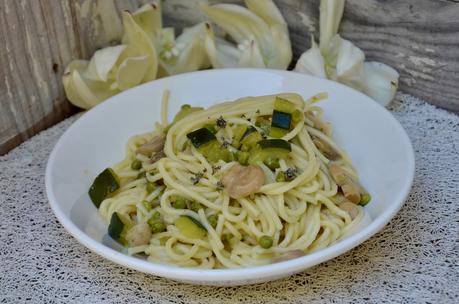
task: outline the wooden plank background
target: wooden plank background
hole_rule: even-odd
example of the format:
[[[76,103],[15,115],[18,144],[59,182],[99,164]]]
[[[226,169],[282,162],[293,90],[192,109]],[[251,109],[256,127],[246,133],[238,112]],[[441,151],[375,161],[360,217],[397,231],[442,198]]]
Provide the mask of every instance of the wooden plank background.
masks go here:
[[[89,58],[96,49],[119,41],[122,31],[119,15],[115,14],[125,9],[134,9],[149,0],[0,0],[0,156],[41,130],[58,122],[76,111],[66,100],[61,83],[61,76],[67,63],[76,58]],[[363,49],[368,60],[377,60],[391,65],[400,72],[400,90],[422,98],[436,105],[459,113],[459,2],[452,0],[347,0],[340,34]],[[276,0],[289,25],[295,58],[310,46],[310,35],[318,36],[319,0]],[[163,0],[163,12],[165,25],[181,28],[206,18],[196,7],[201,0]],[[224,1],[210,0],[209,3],[224,2],[241,4],[242,0],[228,0]]]

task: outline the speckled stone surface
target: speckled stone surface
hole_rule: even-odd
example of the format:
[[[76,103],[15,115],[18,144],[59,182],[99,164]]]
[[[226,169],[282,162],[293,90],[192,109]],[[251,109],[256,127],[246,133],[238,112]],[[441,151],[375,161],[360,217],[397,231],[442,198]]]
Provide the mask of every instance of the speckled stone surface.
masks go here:
[[[392,107],[393,113],[407,131],[415,149],[416,159],[416,172],[414,185],[406,204],[384,230],[350,252],[292,277],[268,283],[242,287],[222,288],[185,285],[125,268],[102,258],[81,245],[64,230],[51,211],[45,194],[44,173],[48,155],[59,137],[77,117],[71,118],[39,134],[0,159],[0,303],[219,303],[451,303],[459,303],[459,117],[407,95],[399,94]]]

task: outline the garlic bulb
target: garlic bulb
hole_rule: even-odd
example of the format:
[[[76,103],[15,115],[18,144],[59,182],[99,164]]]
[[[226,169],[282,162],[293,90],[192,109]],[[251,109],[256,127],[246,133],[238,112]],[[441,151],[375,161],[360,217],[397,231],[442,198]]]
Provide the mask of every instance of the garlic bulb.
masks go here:
[[[230,36],[236,43],[236,45],[217,38],[211,28],[208,28],[205,43],[205,47],[211,63],[214,68],[235,67],[263,67],[279,69],[286,69],[291,61],[292,55],[291,47],[286,23],[278,9],[271,0],[259,1],[247,0],[246,4],[248,8],[232,4],[202,5],[201,8],[209,17],[214,22]]]
[[[320,51],[313,39],[312,41],[311,48],[302,54],[296,65],[294,70],[303,73],[334,80],[361,91],[371,97],[384,106],[388,105],[395,95],[398,85],[398,73],[392,68],[384,64],[376,62],[365,62],[365,53],[351,42],[342,38],[337,34],[344,8],[345,0],[321,0],[320,9]]]

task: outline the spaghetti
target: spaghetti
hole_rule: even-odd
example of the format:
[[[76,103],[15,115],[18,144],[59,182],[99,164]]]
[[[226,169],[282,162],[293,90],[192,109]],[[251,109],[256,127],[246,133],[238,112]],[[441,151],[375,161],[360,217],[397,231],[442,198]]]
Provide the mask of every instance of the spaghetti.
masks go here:
[[[111,168],[111,173],[117,186],[113,193],[107,190],[99,208],[100,214],[109,225],[109,233],[128,247],[128,254],[146,254],[149,260],[189,267],[214,268],[232,268],[262,265],[296,257],[329,246],[357,227],[365,214],[361,205],[368,203],[369,195],[358,182],[357,174],[346,154],[332,139],[330,126],[321,120],[322,111],[311,99],[304,101],[300,95],[289,93],[267,96],[242,98],[232,102],[225,102],[205,109],[184,105],[172,123],[167,124],[167,92],[163,100],[161,124],[157,123],[155,131],[131,137],[126,145],[126,157]],[[90,191],[101,187],[99,175]]]

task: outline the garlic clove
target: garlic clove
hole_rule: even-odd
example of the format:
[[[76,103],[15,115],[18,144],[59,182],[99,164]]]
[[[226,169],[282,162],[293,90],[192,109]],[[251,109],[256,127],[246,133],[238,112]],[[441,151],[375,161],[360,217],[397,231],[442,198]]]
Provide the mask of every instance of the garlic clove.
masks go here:
[[[333,38],[338,32],[339,25],[344,11],[345,0],[321,0],[319,9],[320,11],[320,47],[321,51],[326,58],[330,44],[330,43]]]
[[[119,46],[107,47],[99,50],[95,52],[89,63],[88,67],[84,73],[85,78],[98,81],[107,81],[109,74],[115,66],[122,53],[126,47],[125,45],[117,45]]]
[[[398,87],[398,82],[399,74],[396,70],[389,66],[385,64],[378,62],[364,62],[363,92],[371,97],[383,106],[387,106],[394,97]]]
[[[312,38],[311,40],[311,48],[302,54],[297,62],[296,66],[295,66],[294,70],[298,72],[323,78],[327,78],[325,70],[324,60],[321,54],[320,50],[318,46]]]

